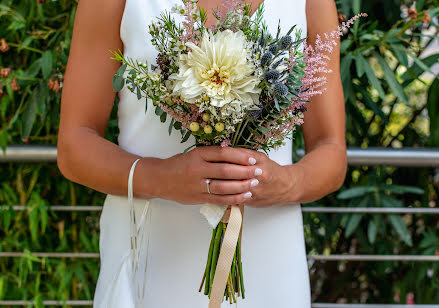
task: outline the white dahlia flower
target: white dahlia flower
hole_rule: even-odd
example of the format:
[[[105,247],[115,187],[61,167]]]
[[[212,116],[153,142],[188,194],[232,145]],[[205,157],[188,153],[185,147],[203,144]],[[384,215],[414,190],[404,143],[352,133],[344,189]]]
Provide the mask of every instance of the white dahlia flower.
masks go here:
[[[210,104],[216,107],[221,107],[235,100],[242,102],[243,106],[248,107],[257,104],[261,90],[258,86],[259,81],[258,77],[252,74],[255,69],[254,65],[247,61],[246,37],[242,31],[234,32],[227,30],[213,34],[210,30],[206,30],[198,47],[191,42],[187,42],[186,46],[190,47],[191,51],[187,54],[181,54],[179,61],[179,72],[171,75],[169,78],[175,80],[174,94],[180,95],[183,100],[189,103],[194,103],[202,95],[206,94],[210,99]]]

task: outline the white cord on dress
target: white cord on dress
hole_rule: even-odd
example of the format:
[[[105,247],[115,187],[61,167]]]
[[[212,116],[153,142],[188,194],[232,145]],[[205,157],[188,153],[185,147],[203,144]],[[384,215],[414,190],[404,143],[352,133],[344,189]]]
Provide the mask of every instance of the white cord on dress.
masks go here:
[[[137,224],[134,205],[133,198],[133,180],[134,170],[136,165],[140,158],[138,158],[133,162],[130,172],[128,182],[128,203],[130,210],[130,239],[131,243],[132,277],[136,295],[136,302],[135,306],[138,308],[145,294],[146,278],[146,273],[148,253],[149,247],[149,234],[146,235],[147,244],[147,248],[146,253],[144,257],[145,266],[144,273],[144,277],[142,277],[143,285],[140,289],[137,285],[137,273],[139,266],[139,257],[141,249],[140,249],[144,239],[145,232],[142,227],[146,224],[150,223],[147,218],[145,221],[145,218],[150,216],[150,200],[146,200],[146,203],[143,209],[140,220],[138,226]],[[138,241],[138,236],[140,232],[141,238],[139,243]],[[146,230],[146,234],[150,232],[150,230]],[[142,294],[140,297],[140,292]]]

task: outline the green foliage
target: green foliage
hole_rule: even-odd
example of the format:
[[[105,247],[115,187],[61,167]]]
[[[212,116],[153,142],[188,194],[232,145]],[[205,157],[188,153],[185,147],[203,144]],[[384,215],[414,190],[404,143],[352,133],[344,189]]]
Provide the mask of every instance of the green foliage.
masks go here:
[[[435,50],[427,56],[423,51],[433,43],[438,34],[439,1],[417,1],[418,14],[416,18],[401,18],[401,5],[413,3],[398,0],[386,1],[338,1],[338,6],[346,16],[365,11],[369,16],[353,27],[348,35],[343,36],[341,47],[341,71],[346,105],[346,136],[348,146],[363,147],[439,147],[438,104],[439,78],[432,73],[432,66],[438,62],[439,54]],[[340,254],[344,253],[373,254],[411,254],[432,255],[439,254],[437,216],[432,215],[394,214],[331,214],[312,213],[304,215],[305,231],[308,250],[313,253]],[[426,262],[315,262],[312,267],[313,300],[320,302],[334,302],[395,303],[404,304],[406,295],[413,291],[417,304],[437,304],[439,300],[439,283],[438,264]],[[434,179],[436,171],[432,168],[397,168],[385,166],[363,166],[349,168],[345,182],[341,190],[312,205],[359,207],[423,207],[437,206],[438,186]],[[427,24],[422,21],[426,16],[425,9],[431,16],[431,21]],[[295,147],[302,147],[304,142],[297,138]]]
[[[418,17],[414,20],[401,19],[400,5],[410,3],[404,0],[339,1],[337,6],[347,17],[359,12],[367,12],[369,17],[358,22],[342,40],[341,70],[347,111],[346,124],[348,145],[366,147],[439,146],[438,92],[439,82],[426,74],[438,60],[438,54],[424,55],[423,51],[437,36],[439,0],[417,0]],[[33,300],[37,307],[42,307],[42,300],[89,299],[93,297],[100,262],[95,259],[60,259],[35,257],[30,253],[35,251],[58,252],[99,252],[99,212],[54,212],[49,205],[102,205],[105,195],[66,180],[53,163],[1,163],[0,168],[0,205],[25,205],[25,211],[14,211],[11,207],[0,212],[0,251],[23,252],[24,258],[0,258],[0,300],[22,299]],[[0,68],[11,67],[10,76],[0,78],[3,95],[0,99],[0,146],[4,149],[7,144],[27,143],[38,144],[56,144],[61,94],[49,88],[49,81],[58,80],[61,85],[69,52],[76,2],[67,0],[47,1],[0,0],[0,39],[4,38],[11,49],[0,54]],[[335,214],[312,213],[303,215],[307,246],[310,253],[412,254],[431,255],[439,253],[438,217],[431,215]],[[407,292],[414,292],[417,304],[439,303],[439,267],[437,263],[369,262],[315,262],[310,270],[314,302],[374,302],[393,303],[395,294],[399,294],[402,304]],[[328,196],[314,205],[357,207],[361,206],[382,207],[437,206],[438,188],[434,181],[435,171],[431,168],[396,168],[385,166],[363,167],[349,167],[344,187],[339,192]],[[105,136],[108,140],[117,143],[117,95]],[[427,10],[432,17],[427,34],[423,10]],[[295,148],[303,147],[303,140],[298,133]],[[181,128],[181,123],[175,121],[168,128]],[[13,79],[20,88],[14,92]],[[113,85],[120,88],[120,82],[115,79]]]

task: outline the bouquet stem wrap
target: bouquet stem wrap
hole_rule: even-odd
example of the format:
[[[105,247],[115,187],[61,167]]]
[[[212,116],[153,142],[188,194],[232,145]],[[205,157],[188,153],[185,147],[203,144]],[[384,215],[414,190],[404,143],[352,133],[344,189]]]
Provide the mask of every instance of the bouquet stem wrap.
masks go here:
[[[240,247],[237,248],[238,239],[241,238],[244,207],[243,205],[233,205],[228,207],[227,207],[221,220],[222,223],[227,223],[227,226],[219,254],[210,295],[209,308],[220,308],[225,292],[228,279],[230,279],[230,273],[236,252]]]

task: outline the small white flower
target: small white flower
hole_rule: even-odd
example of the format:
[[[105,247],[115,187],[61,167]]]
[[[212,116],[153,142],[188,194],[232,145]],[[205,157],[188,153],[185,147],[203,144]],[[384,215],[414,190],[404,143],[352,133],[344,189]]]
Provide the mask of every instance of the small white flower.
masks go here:
[[[184,6],[178,5],[176,4],[171,10],[173,13],[177,13],[181,15],[185,15],[186,13],[186,8]]]
[[[174,46],[174,51],[181,52],[185,50],[186,48],[185,44],[183,44],[185,43],[181,41],[177,41],[175,48]]]

